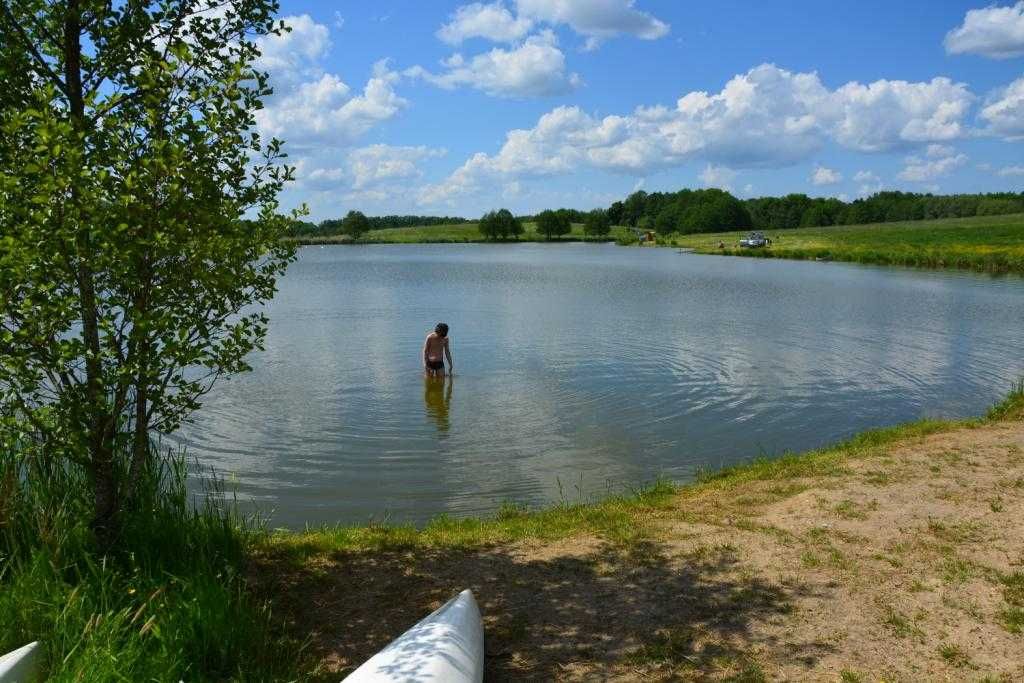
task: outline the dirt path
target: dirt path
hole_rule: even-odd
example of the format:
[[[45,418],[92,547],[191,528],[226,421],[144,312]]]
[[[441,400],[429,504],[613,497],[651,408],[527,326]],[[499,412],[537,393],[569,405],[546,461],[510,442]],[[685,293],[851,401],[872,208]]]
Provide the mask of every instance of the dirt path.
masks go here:
[[[321,554],[298,570],[266,557],[263,586],[278,596],[278,608],[312,637],[311,651],[320,662],[324,680],[336,680],[461,588],[473,588],[486,618],[487,680],[627,680],[1024,681],[1024,422],[1014,421],[932,435],[847,462],[838,476],[753,482],[723,490],[680,495],[671,510],[659,512],[647,537],[622,545],[586,536],[555,543],[522,543],[470,550],[439,549]]]

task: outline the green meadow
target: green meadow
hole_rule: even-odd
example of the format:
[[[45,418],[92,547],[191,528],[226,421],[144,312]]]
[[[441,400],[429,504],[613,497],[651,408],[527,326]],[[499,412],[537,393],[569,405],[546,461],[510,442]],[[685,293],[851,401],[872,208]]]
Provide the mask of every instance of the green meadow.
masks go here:
[[[773,241],[769,247],[761,249],[743,249],[737,245],[748,231],[665,236],[659,239],[660,244],[691,249],[699,253],[771,258],[826,260],[932,268],[957,268],[991,272],[1009,272],[1024,273],[1024,214],[874,224],[789,229],[764,232]]]

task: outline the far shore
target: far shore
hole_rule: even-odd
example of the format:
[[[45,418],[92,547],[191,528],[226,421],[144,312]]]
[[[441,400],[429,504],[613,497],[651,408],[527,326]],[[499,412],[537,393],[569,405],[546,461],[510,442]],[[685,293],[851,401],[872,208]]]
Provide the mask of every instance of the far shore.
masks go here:
[[[934,269],[959,269],[983,272],[1024,274],[1024,214],[824,227],[764,230],[773,243],[765,248],[749,249],[740,247],[739,242],[749,231],[658,235],[652,246],[672,247],[699,254],[826,261],[843,261],[870,264],[907,266]],[[286,239],[300,245],[427,244],[466,243],[516,244],[522,242],[616,242],[623,245],[638,245],[634,231],[616,225],[608,236],[595,237],[584,234],[582,225],[574,224],[569,235],[549,240],[537,232],[532,224],[527,224],[525,233],[516,240],[496,241],[484,239],[475,223],[452,225],[374,230],[357,239],[344,235],[291,238]]]

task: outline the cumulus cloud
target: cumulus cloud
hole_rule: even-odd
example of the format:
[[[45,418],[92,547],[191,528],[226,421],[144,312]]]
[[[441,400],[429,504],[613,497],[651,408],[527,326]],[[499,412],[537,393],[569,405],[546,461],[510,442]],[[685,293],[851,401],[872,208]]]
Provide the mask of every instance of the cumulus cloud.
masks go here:
[[[261,53],[257,65],[268,72],[275,91],[265,102],[265,107],[255,113],[258,130],[267,137],[279,137],[286,141],[290,150],[349,146],[376,125],[391,118],[408,103],[393,90],[400,76],[388,68],[386,60],[375,63],[372,75],[360,92],[356,92],[336,74],[325,71],[322,64],[330,45],[329,28],[305,15],[284,17],[283,22],[292,29],[280,35],[261,36],[257,41]]]
[[[955,169],[966,164],[968,157],[963,154],[956,154],[952,148],[939,145],[930,145],[924,158],[913,156],[907,157],[905,161],[906,165],[897,177],[902,180],[917,182],[928,182],[947,175]]]
[[[1017,165],[1015,166],[1007,166],[1002,168],[997,171],[997,175],[1003,177],[1024,176],[1024,166]]]
[[[564,54],[557,46],[557,40],[552,31],[545,31],[526,40],[521,44],[509,49],[495,48],[490,51],[467,59],[459,52],[442,61],[444,71],[436,74],[418,65],[406,70],[405,75],[414,78],[420,78],[441,88],[450,89],[469,87],[480,90],[490,95],[504,97],[523,97],[556,95],[566,93],[581,85],[579,74],[567,73]]]
[[[516,17],[500,2],[485,4],[477,2],[459,7],[451,16],[448,22],[437,31],[438,38],[446,43],[456,45],[469,38],[480,37],[496,42],[514,42],[524,37],[533,26],[532,20],[525,17]]]
[[[270,35],[259,37],[256,42],[261,54],[256,64],[258,68],[268,71],[278,83],[290,84],[304,76],[314,75],[318,70],[317,62],[324,56],[330,45],[328,27],[315,22],[307,13],[303,15],[284,17],[282,20],[291,30],[278,36]]]
[[[880,80],[870,84],[848,83],[837,90],[833,97],[837,118],[835,137],[839,143],[849,148],[867,152],[885,151],[912,143],[920,142],[954,140],[965,133],[963,120],[975,98],[963,83],[955,83],[948,78],[940,77],[927,82],[915,82]]]
[[[668,24],[634,7],[636,0],[515,0],[515,14],[499,0],[492,3],[476,2],[458,7],[437,33],[438,38],[447,43],[455,45],[475,36],[497,42],[514,42],[523,38],[537,25],[567,25],[575,32],[588,38],[587,49],[594,49],[602,39],[624,34],[648,40],[658,39],[670,31]]]
[[[859,184],[858,194],[862,196],[873,194],[880,191],[883,186],[882,180],[878,175],[871,171],[861,170],[854,175],[854,181]]]
[[[382,144],[376,144],[351,151],[348,156],[348,168],[352,178],[352,188],[361,189],[386,181],[421,177],[422,173],[418,166],[419,162],[426,159],[444,156],[446,151],[442,149],[434,149],[424,146],[393,146]]]
[[[374,126],[392,117],[408,103],[394,91],[393,86],[399,76],[388,69],[385,62],[379,62],[374,69],[374,75],[368,80],[361,93],[357,94],[335,74],[326,73],[314,80],[301,83],[283,95],[274,97],[265,108],[256,112],[257,125],[263,134],[283,138],[296,147],[321,145],[338,146],[349,144],[365,134]]]
[[[1018,2],[1012,6],[991,6],[980,9],[972,9],[967,12],[962,25],[952,30],[946,35],[944,43],[948,54],[977,54],[998,59],[1003,59],[1024,55],[1024,2]]]
[[[700,174],[699,177],[704,186],[731,191],[733,180],[737,177],[737,172],[724,166],[717,166],[708,164]]]
[[[980,117],[987,123],[987,132],[1012,140],[1024,140],[1024,77],[1016,80],[1004,88],[997,91],[991,95],[980,113]]]
[[[316,157],[304,157],[297,166],[296,177],[299,186],[313,191],[346,189],[350,192],[360,193],[368,197],[368,192],[391,193],[405,190],[406,186],[399,188],[394,185],[395,181],[406,181],[422,177],[421,161],[444,156],[447,150],[423,146],[395,146],[383,144],[374,144],[350,150],[342,156],[342,165],[319,165]],[[337,158],[332,156],[328,161],[337,164]]]
[[[482,181],[565,173],[584,166],[640,175],[693,160],[732,169],[777,167],[797,163],[817,153],[829,140],[852,150],[869,152],[918,147],[964,135],[963,119],[973,98],[964,85],[940,78],[929,82],[879,81],[866,85],[851,83],[830,91],[815,73],[793,73],[768,63],[734,77],[717,94],[700,91],[685,94],[672,106],[639,107],[630,114],[594,117],[577,107],[559,107],[541,116],[534,128],[509,131],[501,148],[494,154],[476,153],[443,182],[425,188],[421,198],[426,204],[474,190]],[[868,189],[878,182],[859,182]]]
[[[836,184],[842,181],[842,174],[835,170],[826,167],[816,166],[811,175],[811,183],[817,186],[820,186]]]
[[[517,0],[518,15],[537,21],[553,24],[566,24],[579,34],[598,40],[624,34],[648,40],[656,39],[668,34],[671,26],[645,12],[635,9],[635,0]]]

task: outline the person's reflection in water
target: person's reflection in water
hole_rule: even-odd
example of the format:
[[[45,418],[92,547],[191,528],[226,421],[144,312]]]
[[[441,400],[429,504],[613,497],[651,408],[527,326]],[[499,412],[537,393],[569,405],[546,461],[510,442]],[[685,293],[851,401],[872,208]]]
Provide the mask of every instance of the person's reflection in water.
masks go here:
[[[454,380],[451,375],[434,376],[428,375],[424,379],[424,401],[427,414],[436,424],[439,432],[445,433],[450,429],[449,411]]]

